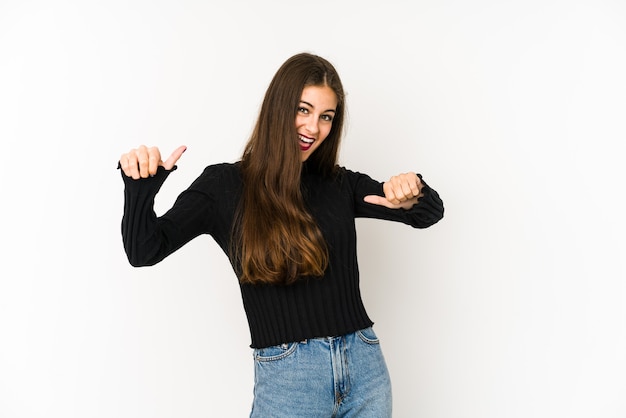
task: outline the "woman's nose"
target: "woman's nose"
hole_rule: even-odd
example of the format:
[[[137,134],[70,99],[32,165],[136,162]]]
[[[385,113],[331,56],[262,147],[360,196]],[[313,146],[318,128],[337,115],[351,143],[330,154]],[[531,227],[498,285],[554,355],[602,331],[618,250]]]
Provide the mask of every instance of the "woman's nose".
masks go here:
[[[307,119],[306,127],[309,132],[316,135],[319,130],[319,126],[317,118],[313,117],[311,117]]]

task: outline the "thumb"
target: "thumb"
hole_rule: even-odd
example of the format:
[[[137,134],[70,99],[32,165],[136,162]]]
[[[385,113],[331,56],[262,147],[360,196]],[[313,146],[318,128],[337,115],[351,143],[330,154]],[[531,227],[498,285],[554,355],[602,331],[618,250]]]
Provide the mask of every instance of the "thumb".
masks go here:
[[[390,202],[384,197],[383,197],[376,195],[368,195],[364,197],[364,201],[371,204],[382,206],[384,206],[388,208],[394,208],[398,207],[398,206]]]
[[[418,197],[414,197],[410,199],[397,204],[391,202],[384,197],[376,195],[368,195],[364,197],[364,201],[368,203],[386,207],[392,209],[406,209],[406,210],[410,209],[417,203]]]
[[[186,150],[188,148],[184,145],[179,147],[170,155],[170,156],[166,161],[161,164],[166,170],[171,170],[182,155]]]

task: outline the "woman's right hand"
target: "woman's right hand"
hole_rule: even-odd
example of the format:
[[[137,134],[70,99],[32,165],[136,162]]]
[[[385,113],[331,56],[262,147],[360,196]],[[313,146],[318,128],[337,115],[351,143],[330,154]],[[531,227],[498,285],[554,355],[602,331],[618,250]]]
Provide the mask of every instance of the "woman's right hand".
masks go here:
[[[186,149],[186,146],[181,146],[176,149],[165,162],[162,161],[160,152],[158,147],[149,147],[142,145],[137,148],[131,150],[120,157],[120,165],[125,175],[134,179],[145,178],[155,175],[159,166],[163,166],[167,170],[171,170],[182,155]]]

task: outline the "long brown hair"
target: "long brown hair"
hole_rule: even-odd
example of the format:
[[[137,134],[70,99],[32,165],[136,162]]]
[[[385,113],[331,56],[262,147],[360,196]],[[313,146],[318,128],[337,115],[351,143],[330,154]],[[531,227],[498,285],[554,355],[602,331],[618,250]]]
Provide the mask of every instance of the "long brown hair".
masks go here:
[[[337,106],[330,133],[309,158],[306,163],[309,170],[314,170],[324,176],[331,176],[336,170],[338,152],[343,126],[345,104],[342,84],[335,68],[326,59],[307,53],[291,56],[277,71],[266,92],[255,127],[242,155],[241,168],[243,183],[243,192],[236,215],[232,253],[240,266],[240,282],[255,284],[291,284],[304,276],[322,276],[328,263],[328,250],[321,232],[310,214],[305,207],[301,190],[302,161],[295,122],[303,88],[310,86],[329,86],[337,95]]]

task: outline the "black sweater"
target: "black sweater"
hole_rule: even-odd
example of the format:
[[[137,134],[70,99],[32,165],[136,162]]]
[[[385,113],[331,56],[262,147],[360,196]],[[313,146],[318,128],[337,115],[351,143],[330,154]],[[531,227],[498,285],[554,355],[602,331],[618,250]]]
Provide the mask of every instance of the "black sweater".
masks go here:
[[[372,325],[363,305],[359,288],[359,274],[357,260],[355,218],[364,217],[398,221],[420,229],[431,226],[443,217],[443,204],[437,193],[424,183],[423,196],[410,210],[390,209],[362,201],[366,195],[375,194],[383,196],[382,183],[372,180],[369,176],[341,168],[337,176],[329,180],[308,171],[305,163],[302,178],[302,190],[306,206],[316,221],[329,247],[329,264],[323,278],[303,278],[293,285],[240,285],[243,302],[251,334],[251,347],[259,348],[317,337],[344,335]],[[157,263],[200,234],[210,234],[228,255],[234,214],[242,191],[242,182],[238,164],[224,163],[207,167],[185,192],[180,194],[172,208],[159,218],[153,210],[154,199],[164,181],[171,172],[160,167],[155,177],[135,180],[122,174],[125,185],[125,203],[122,224],[122,235],[127,256],[132,266],[145,266]],[[234,271],[240,271],[238,266],[233,265]]]

